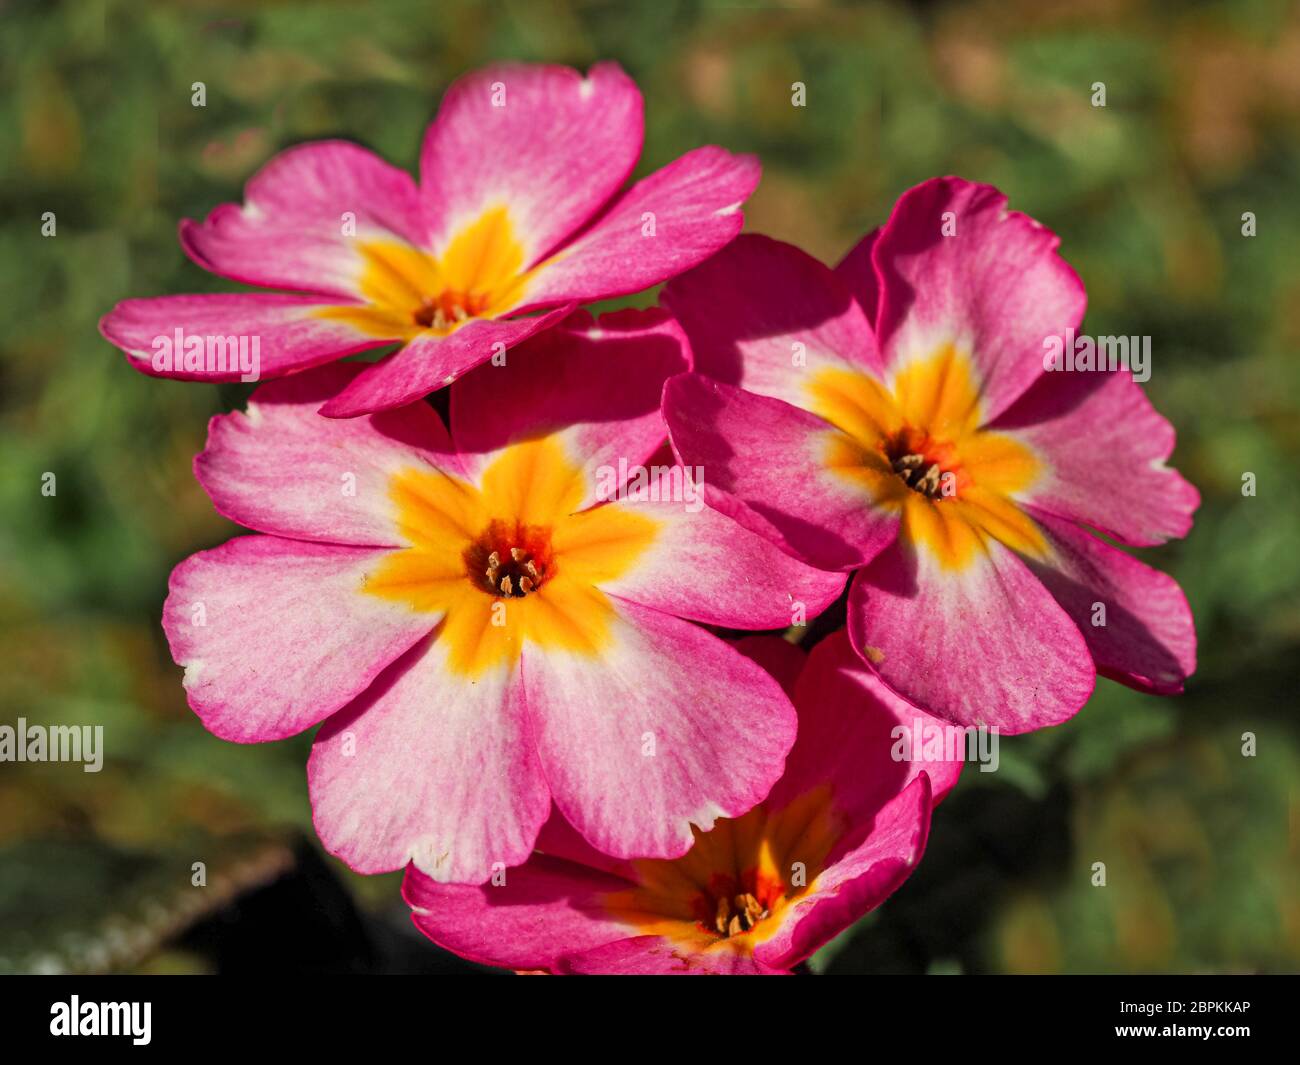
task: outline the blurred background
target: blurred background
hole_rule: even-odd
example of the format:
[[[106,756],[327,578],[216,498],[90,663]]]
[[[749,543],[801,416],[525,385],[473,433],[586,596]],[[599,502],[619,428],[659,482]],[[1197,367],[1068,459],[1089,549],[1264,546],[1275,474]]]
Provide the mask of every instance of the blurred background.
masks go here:
[[[1101,680],[1090,704],[1068,725],[1003,742],[998,773],[969,772],[939,813],[921,868],[884,907],[816,956],[813,969],[830,972],[1300,971],[1300,489],[1300,7],[1272,0],[1215,3],[1097,0],[942,3],[505,2],[247,3],[9,0],[0,13],[0,724],[103,724],[107,758],[98,775],[74,765],[0,763],[0,971],[460,971],[474,968],[442,954],[413,932],[394,876],[359,878],[320,850],[311,831],[304,769],[310,738],[242,748],[209,736],[187,708],[158,623],[170,568],[237,531],[215,513],[189,472],[210,415],[242,404],[249,387],[167,383],[135,374],[96,331],[96,320],[122,297],[232,289],[186,261],[176,241],[177,221],[240,198],[243,181],[280,148],[308,139],[347,136],[410,170],[443,89],[458,73],[496,58],[623,64],[646,95],[647,139],[637,177],[704,142],[762,155],[764,182],[746,209],[747,225],[835,262],[914,183],[945,172],[993,183],[1055,231],[1089,291],[1088,332],[1152,335],[1151,398],[1179,430],[1174,461],[1205,497],[1189,539],[1141,556],[1178,577],[1197,616],[1201,664],[1184,697],[1158,700]],[[191,888],[193,862],[206,863],[207,890]],[[191,106],[193,82],[206,83],[207,107]],[[790,106],[795,81],[806,84],[806,107]],[[42,236],[43,213],[55,212],[58,235]],[[1254,213],[1258,235],[1242,236],[1242,213]],[[1107,887],[1091,885],[1097,861],[1107,864]],[[1094,82],[1106,84],[1106,107],[1092,106]],[[1256,756],[1242,756],[1244,732],[1255,734]]]

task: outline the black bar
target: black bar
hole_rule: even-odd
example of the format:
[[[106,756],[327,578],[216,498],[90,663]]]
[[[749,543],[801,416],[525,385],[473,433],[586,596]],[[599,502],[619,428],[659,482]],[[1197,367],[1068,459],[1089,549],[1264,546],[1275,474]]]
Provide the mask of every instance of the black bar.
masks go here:
[[[842,1041],[851,1054],[875,1055],[887,1047],[910,1043],[929,1058],[937,1047],[970,1048],[986,1040],[1000,1052],[1129,1047],[1186,1050],[1198,1044],[1218,1053],[1276,1045],[1288,1034],[1296,986],[1294,976],[991,977],[939,978],[862,977],[848,982],[801,978],[756,983],[743,979],[685,980],[628,977],[471,980],[443,977],[243,979],[192,977],[11,977],[0,980],[0,1014],[7,1060],[37,1060],[8,1053],[113,1049],[257,1053],[283,1048],[298,1053],[356,1048],[376,1055],[412,1045],[434,1056],[469,1053],[478,1044],[484,1054],[547,1050],[566,1044],[583,1057],[601,1052],[599,1042],[613,1036],[677,1058],[723,1045],[732,1053],[737,1040],[752,1039],[772,1054],[787,1040],[792,1052],[808,1056]],[[50,1028],[65,1016],[75,995],[83,1018],[88,1004],[123,1003],[150,1004],[148,1044],[136,1045],[131,1035],[53,1035]]]

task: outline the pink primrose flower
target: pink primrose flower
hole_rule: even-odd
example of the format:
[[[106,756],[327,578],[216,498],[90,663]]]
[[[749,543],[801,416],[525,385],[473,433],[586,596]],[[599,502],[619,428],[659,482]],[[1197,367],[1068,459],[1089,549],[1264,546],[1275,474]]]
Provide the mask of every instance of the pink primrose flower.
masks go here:
[[[1086,307],[1083,284],[1056,251],[1058,239],[990,187],[947,177],[916,186],[901,197],[887,223],[856,246],[833,272],[793,246],[744,235],[707,262],[668,284],[663,298],[691,339],[697,371],[667,383],[664,411],[679,461],[706,469],[705,501],[804,561],[830,570],[853,571],[847,622],[853,645],[890,689],[948,721],[1018,733],[1062,722],[1084,705],[1099,673],[1144,691],[1175,694],[1195,667],[1195,631],[1186,599],[1176,583],[1093,533],[1127,545],[1152,545],[1187,534],[1199,494],[1167,464],[1175,434],[1128,372],[1055,371],[1053,357],[1074,337]]]
[[[503,64],[471,73],[452,84],[426,133],[420,157],[420,182],[351,142],[308,143],[280,153],[247,183],[243,205],[220,205],[202,222],[182,221],[179,234],[184,251],[201,267],[231,280],[287,292],[167,296],[123,301],[101,322],[101,331],[141,372],[188,379],[227,380],[282,376],[374,347],[401,344],[396,353],[356,374],[323,408],[329,416],[348,417],[403,405],[432,391],[562,319],[578,304],[640,291],[702,261],[741,231],[741,205],[759,181],[758,160],[712,147],[697,148],[624,190],[643,145],[643,100],[634,82],[615,63],[600,63],[585,77],[567,67]]]
[[[613,856],[674,858],[692,846],[692,827],[744,814],[770,791],[794,739],[795,714],[779,683],[728,644],[695,623],[753,630],[786,626],[800,608],[812,617],[838,596],[845,576],[810,568],[701,503],[680,467],[646,467],[666,439],[659,403],[665,379],[689,368],[689,350],[675,322],[659,310],[617,312],[595,322],[584,312],[519,346],[505,367],[483,366],[451,386],[449,429],[428,404],[418,403],[350,420],[322,418],[318,405],[367,371],[356,363],[331,365],[262,385],[243,412],[215,417],[194,471],[220,513],[256,531],[184,560],[173,572],[162,621],[192,707],[213,734],[241,743],[280,739],[320,724],[307,768],[314,821],[325,847],[361,873],[392,871],[412,862],[435,880],[477,883],[527,859],[553,804],[587,843]]]

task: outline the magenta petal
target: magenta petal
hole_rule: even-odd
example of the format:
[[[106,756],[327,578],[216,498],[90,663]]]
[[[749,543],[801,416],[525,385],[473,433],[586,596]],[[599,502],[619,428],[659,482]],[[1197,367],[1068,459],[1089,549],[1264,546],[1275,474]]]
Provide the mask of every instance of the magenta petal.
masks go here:
[[[1045,460],[1044,476],[1026,494],[1026,501],[1057,516],[1097,528],[1128,544],[1151,545],[1188,534],[1200,493],[1166,463],[1175,445],[1175,432],[1170,423],[1155,410],[1139,385],[1126,373],[1051,372],[1043,375],[1037,384],[990,427],[1009,432],[1038,451]]]
[[[636,929],[615,918],[605,905],[604,896],[630,888],[628,881],[558,857],[535,853],[525,864],[505,871],[504,882],[470,886],[438,883],[414,866],[407,869],[401,893],[413,911],[414,924],[435,943],[461,956],[480,963],[508,968],[555,971],[571,955],[636,935]]]
[[[455,382],[450,393],[451,432],[468,468],[475,471],[507,444],[544,433],[556,433],[571,460],[585,471],[591,492],[578,509],[596,502],[598,468],[635,467],[643,463],[663,444],[666,432],[659,405],[665,379],[688,368],[689,347],[677,323],[662,310],[625,310],[605,314],[595,321],[583,310],[510,350],[504,365],[489,363]]]
[[[686,330],[695,356],[695,369],[717,380],[806,408],[811,400],[806,387],[821,369],[849,369],[881,376],[882,368],[871,326],[849,290],[831,270],[796,247],[758,235],[743,234],[708,261],[669,283],[661,297]]]
[[[574,309],[568,305],[538,316],[503,320],[475,319],[447,336],[421,335],[387,358],[369,366],[336,396],[321,407],[320,413],[327,417],[350,418],[408,404],[450,384],[464,373],[565,318]]]
[[[879,227],[866,235],[849,251],[835,268],[834,272],[839,280],[848,287],[874,329],[879,309],[880,283],[873,258],[873,250],[880,233]]]
[[[361,873],[377,873],[401,868],[410,862],[438,881],[481,884],[500,870],[526,861],[550,809],[550,796],[528,730],[518,671],[502,667],[469,684],[446,669],[444,649],[436,637],[416,647],[384,673],[364,695],[325,722],[316,737],[307,769],[314,824],[326,848]]]
[[[1087,700],[1095,684],[1095,667],[1081,632],[1019,557],[994,540],[962,570],[946,570],[924,550],[918,551],[899,541],[856,574],[850,587],[848,627],[853,646],[896,693],[933,714],[960,725],[997,726],[1003,734],[1017,734],[1059,723],[1071,717]]]
[[[877,814],[870,834],[855,850],[845,855],[818,876],[811,891],[794,903],[774,934],[755,948],[754,962],[777,969],[793,967],[878,906],[906,881],[923,854],[928,835],[932,802],[928,777],[923,772],[900,794],[889,801]]]
[[[525,249],[529,266],[558,246],[597,212],[628,178],[640,153],[643,133],[643,102],[638,88],[615,62],[596,63],[585,77],[571,68],[550,65],[496,64],[465,75],[450,86],[425,136],[420,159],[421,193],[436,245],[441,247],[456,231],[493,206],[505,204]]]
[[[576,954],[566,959],[564,971],[571,974],[594,975],[688,975],[705,976],[728,975],[789,975],[782,971],[764,964],[753,955],[727,949],[717,949],[710,951],[687,951],[667,937],[655,936],[641,936],[622,940]]]
[[[1025,561],[1080,629],[1102,674],[1137,688],[1162,694],[1181,693],[1184,681],[1196,668],[1196,635],[1191,611],[1176,581],[1071,524],[1031,508],[1033,516],[1048,539],[1053,556],[1045,562]]]
[[[527,294],[528,306],[535,307],[562,301],[589,302],[636,292],[668,279],[707,259],[734,238],[744,224],[740,206],[758,184],[760,168],[754,156],[737,156],[711,145],[691,151],[637,183],[621,195],[586,231],[541,267]]]
[[[343,297],[357,296],[365,261],[356,251],[359,240],[387,240],[423,247],[427,238],[415,184],[409,174],[388,164],[364,148],[346,141],[326,141],[295,146],[279,153],[247,182],[243,207],[228,203],[213,210],[202,224],[186,220],[180,226],[181,244],[195,262],[212,272],[242,283]]]
[[[847,632],[842,628],[815,645],[795,685],[794,699],[799,718],[799,732],[782,777],[767,800],[768,807],[778,808],[822,784],[831,784],[835,809],[855,828],[870,826],[876,813],[924,772],[929,776],[935,802],[940,802],[957,782],[963,763],[960,757],[953,761],[940,754],[930,759],[922,743],[926,736],[948,724],[924,712],[892,692],[866,665],[850,644]],[[910,736],[909,760],[894,761],[893,754],[898,742],[894,730],[902,728]]]
[[[733,644],[737,650],[760,666],[780,683],[783,690],[793,700],[796,682],[806,663],[808,655],[800,646],[778,636],[766,635],[753,635],[739,638]]]
[[[522,666],[532,732],[557,808],[591,845],[615,857],[678,857],[693,845],[692,824],[708,829],[717,816],[735,817],[748,811],[772,788],[794,737],[795,716],[787,698],[771,677],[722,641],[691,624],[627,602],[617,602],[610,643],[596,658],[525,645]],[[734,742],[736,706],[745,706],[745,742]]]
[[[816,416],[780,400],[719,383],[700,374],[683,374],[669,380],[664,391],[664,412],[673,446],[683,465],[702,469],[706,503],[809,565],[830,570],[851,570],[869,561],[894,540],[899,526],[898,512],[876,507],[865,488],[836,474],[825,461],[832,444],[844,434]]]
[[[388,552],[379,550],[307,543],[255,535],[235,538],[217,548],[191,556],[173,570],[162,620],[174,660],[186,670],[184,683],[190,705],[210,731],[228,741],[255,742],[284,738],[319,722],[365,689],[373,678],[431,629],[431,620],[361,592],[367,574]]]
[[[1084,287],[1075,273],[1056,252],[1059,240],[1052,232],[1022,213],[1006,210],[1007,198],[992,187],[950,177],[930,180],[903,193],[872,251],[881,290],[876,332],[885,364],[892,374],[910,360],[929,357],[950,345],[969,353],[978,372],[984,419],[994,419],[1043,374],[1044,340],[1080,325],[1086,301]]]
[[[636,876],[633,865],[626,860],[613,857],[595,849],[564,818],[558,810],[553,809],[551,814],[540,830],[536,844],[536,850],[542,853],[619,877],[629,882],[635,882]]]

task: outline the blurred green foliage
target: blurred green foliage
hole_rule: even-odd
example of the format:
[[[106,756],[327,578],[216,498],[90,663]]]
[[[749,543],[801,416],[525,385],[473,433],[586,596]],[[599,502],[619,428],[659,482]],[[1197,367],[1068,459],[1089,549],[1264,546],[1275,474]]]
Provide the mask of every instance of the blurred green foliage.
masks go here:
[[[443,88],[460,72],[498,57],[586,64],[614,57],[639,81],[648,102],[644,173],[703,142],[761,154],[765,179],[747,210],[747,228],[795,242],[833,262],[913,183],[944,172],[993,183],[1055,231],[1090,292],[1089,331],[1153,336],[1152,399],[1179,429],[1175,461],[1205,497],[1191,537],[1143,557],[1175,574],[1190,597],[1200,630],[1200,669],[1182,698],[1161,701],[1101,680],[1091,704],[1066,726],[1003,742],[999,773],[970,773],[937,815],[929,851],[917,874],[886,906],[815,959],[823,971],[1297,970],[1300,964],[1300,751],[1296,723],[1300,637],[1300,256],[1300,14],[1284,0],[1189,4],[1148,0],[902,4],[656,2],[351,3],[5,2],[0,7],[0,643],[0,721],[103,724],[108,760],[98,775],[67,766],[0,764],[0,970],[123,967],[204,970],[211,958],[166,947],[198,914],[182,897],[197,859],[213,869],[208,911],[282,872],[295,830],[311,831],[303,768],[310,739],[240,748],[208,736],[188,710],[157,621],[172,565],[235,531],[214,513],[189,472],[208,416],[241,403],[248,389],[163,382],[136,375],[96,332],[96,320],[121,297],[229,289],[185,260],[174,237],[177,221],[239,198],[242,182],[278,149],[306,139],[349,136],[410,169]],[[400,923],[395,877],[362,879],[327,859],[367,915]],[[207,84],[207,107],[190,106],[193,82]],[[1242,757],[1242,733],[1257,735],[1258,757]],[[806,83],[807,107],[791,107],[793,82]],[[1106,863],[1107,887],[1092,887],[1093,862]],[[1244,211],[1256,214],[1258,236],[1241,235]],[[43,213],[56,214],[57,237],[41,236]],[[1106,83],[1107,106],[1091,106],[1093,83]],[[1257,475],[1257,495],[1242,496],[1242,473]],[[41,495],[44,473],[57,476],[57,494]],[[266,966],[289,963],[269,941]]]

